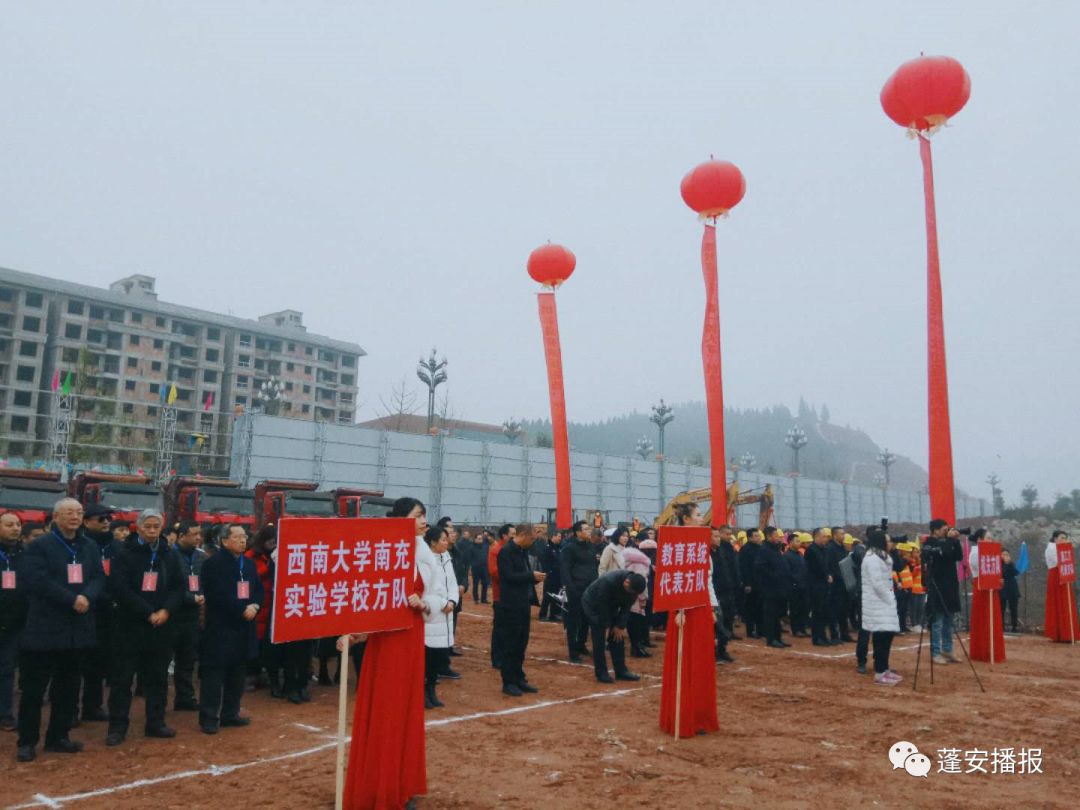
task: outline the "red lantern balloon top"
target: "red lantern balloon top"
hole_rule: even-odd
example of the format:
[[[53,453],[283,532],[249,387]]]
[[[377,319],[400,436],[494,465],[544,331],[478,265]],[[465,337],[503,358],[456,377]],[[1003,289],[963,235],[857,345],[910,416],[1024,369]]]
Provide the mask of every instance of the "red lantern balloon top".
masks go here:
[[[536,249],[530,254],[527,265],[528,273],[532,279],[552,289],[556,288],[569,278],[574,271],[576,264],[576,257],[570,250],[560,245],[549,243]]]
[[[921,56],[903,64],[888,80],[881,91],[881,104],[888,117],[903,127],[918,131],[935,130],[943,125],[964,107],[970,96],[971,84],[969,75],[957,60],[943,56]]]
[[[742,200],[746,189],[745,180],[740,170],[733,163],[711,159],[696,167],[683,178],[681,185],[681,194],[686,204],[697,213],[701,219],[715,218],[724,215]]]

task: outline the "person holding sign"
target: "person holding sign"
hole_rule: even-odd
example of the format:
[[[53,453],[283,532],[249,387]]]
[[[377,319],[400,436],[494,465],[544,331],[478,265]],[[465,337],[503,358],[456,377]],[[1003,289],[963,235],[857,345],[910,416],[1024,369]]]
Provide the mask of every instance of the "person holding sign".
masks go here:
[[[1078,635],[1076,606],[1073,595],[1073,583],[1075,579],[1075,553],[1066,531],[1055,530],[1045,551],[1045,559],[1048,570],[1045,610],[1044,635],[1055,642],[1075,643]]]
[[[42,703],[47,686],[50,693],[50,717],[45,739],[45,751],[73,754],[82,750],[82,744],[71,740],[68,734],[74,723],[80,677],[79,662],[81,654],[96,643],[94,606],[104,593],[105,577],[96,546],[80,534],[84,507],[74,498],[63,498],[54,505],[51,529],[29,544],[20,558],[17,587],[26,593],[28,613],[21,639],[20,666],[21,693],[18,716],[17,761],[32,762],[40,735]]]
[[[657,611],[669,611],[664,658],[660,714],[660,729],[679,738],[719,731],[716,706],[716,675],[714,625],[715,618],[710,599],[711,585],[708,572],[710,531],[703,526],[697,504],[680,504],[676,509],[676,524],[681,527],[698,527],[694,541],[687,538],[687,532],[671,532],[671,527],[661,527],[659,535],[654,603]],[[693,562],[688,562],[689,549],[694,549]]]
[[[132,684],[136,671],[145,697],[145,733],[146,737],[171,738],[177,733],[165,723],[167,696],[168,668],[171,659],[175,622],[170,621],[181,607],[184,592],[179,557],[162,536],[163,516],[155,509],[146,509],[138,516],[136,533],[129,535],[114,557],[109,581],[110,591],[117,604],[114,616],[112,657],[110,673],[109,721],[106,745],[115,746],[123,742],[127,734],[132,697]]]
[[[229,524],[222,538],[222,550],[209,558],[202,566],[201,575],[206,614],[206,626],[200,643],[200,693],[199,722],[201,730],[207,734],[217,734],[219,727],[246,726],[251,720],[239,714],[241,697],[244,689],[247,663],[258,656],[255,620],[265,597],[255,562],[244,555],[247,544],[247,532],[241,524]]]
[[[426,508],[419,500],[406,497],[396,500],[388,516],[415,520],[415,564],[407,603],[413,611],[411,624],[404,629],[369,634],[357,689],[347,779],[344,788],[343,807],[352,810],[412,807],[416,796],[427,792],[424,719],[425,631],[424,613],[427,606],[423,599],[424,587],[419,571],[431,553],[423,538],[427,530]]]
[[[970,537],[971,548],[968,559],[974,585],[970,624],[970,650],[969,655],[972,660],[994,663],[1005,661],[1005,645],[999,592],[1002,586],[1002,561],[1000,544],[988,540],[986,529],[979,528]]]

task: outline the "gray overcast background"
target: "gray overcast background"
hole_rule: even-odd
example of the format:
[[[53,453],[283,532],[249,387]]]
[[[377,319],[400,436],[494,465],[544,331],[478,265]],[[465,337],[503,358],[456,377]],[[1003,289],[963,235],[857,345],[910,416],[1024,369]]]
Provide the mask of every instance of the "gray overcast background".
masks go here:
[[[718,230],[726,401],[736,407],[828,402],[835,423],[862,427],[891,448],[926,464],[925,250],[918,148],[879,109],[879,88],[898,65],[922,51],[961,59],[974,83],[969,106],[934,141],[957,482],[987,498],[986,474],[997,469],[1011,503],[1031,480],[1043,499],[1080,485],[1076,416],[1080,229],[1076,223],[1080,3],[886,3],[514,3],[90,3],[2,3],[0,21],[0,265],[100,285],[135,271],[155,275],[162,299],[251,317],[288,306],[302,310],[309,330],[361,343],[361,418],[370,418],[393,386],[433,344],[450,358],[450,409],[461,418],[489,421],[547,415],[546,385],[533,285],[523,269],[529,251],[549,238],[576,251],[579,270],[559,294],[569,413],[573,420],[594,420],[667,401],[702,399],[700,225],[678,196],[680,177],[709,154],[738,163],[748,180],[747,198]]]

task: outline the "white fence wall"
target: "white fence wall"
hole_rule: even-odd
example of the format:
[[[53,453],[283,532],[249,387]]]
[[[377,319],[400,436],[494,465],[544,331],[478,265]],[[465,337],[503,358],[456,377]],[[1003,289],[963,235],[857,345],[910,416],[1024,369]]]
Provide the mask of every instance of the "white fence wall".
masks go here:
[[[555,504],[554,455],[550,449],[451,438],[422,436],[296,420],[249,413],[237,419],[232,445],[231,476],[249,487],[264,479],[316,480],[321,489],[351,486],[383,490],[388,497],[411,495],[425,501],[432,516],[448,514],[460,522],[493,524],[508,521],[540,521]],[[836,482],[741,472],[738,477],[743,491],[773,484],[778,525],[787,528],[823,525],[876,523],[884,514],[894,522],[926,522],[930,519],[928,497],[921,493],[842,484]],[[666,462],[664,493],[660,492],[660,464],[654,461],[571,452],[573,508],[610,510],[612,521],[629,521],[635,516],[650,522],[663,504],[683,490],[710,486],[708,468]],[[987,501],[957,496],[957,513],[960,518],[991,514]],[[754,525],[758,519],[756,504],[738,508],[738,525]]]

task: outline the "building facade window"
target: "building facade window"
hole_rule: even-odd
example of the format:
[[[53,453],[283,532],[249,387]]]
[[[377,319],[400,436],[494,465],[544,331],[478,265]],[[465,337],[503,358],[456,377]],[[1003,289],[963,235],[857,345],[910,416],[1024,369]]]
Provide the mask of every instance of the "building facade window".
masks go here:
[[[22,327],[24,331],[33,332],[39,332],[41,327],[41,319],[38,317],[24,316]]]
[[[43,298],[42,294],[34,292],[27,292],[24,299],[25,305],[32,308],[41,308],[43,304]]]
[[[142,314],[138,312],[132,312],[130,315],[130,319],[131,323],[138,324],[142,324]]]
[[[140,345],[140,336],[134,334],[129,336],[129,341],[130,345],[136,346]]]
[[[14,392],[13,403],[15,406],[22,407],[30,407],[32,404],[32,392],[28,391],[22,391],[18,390]]]
[[[37,357],[37,348],[38,344],[27,341],[20,341],[19,355],[25,357]]]
[[[73,340],[79,340],[82,336],[82,328],[79,324],[69,323],[65,325],[65,338]]]
[[[137,368],[138,364],[138,358],[134,357],[127,357],[126,364],[127,368]]]
[[[69,299],[67,303],[67,313],[75,315],[83,315],[84,311],[84,303],[81,301]]]

